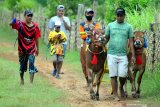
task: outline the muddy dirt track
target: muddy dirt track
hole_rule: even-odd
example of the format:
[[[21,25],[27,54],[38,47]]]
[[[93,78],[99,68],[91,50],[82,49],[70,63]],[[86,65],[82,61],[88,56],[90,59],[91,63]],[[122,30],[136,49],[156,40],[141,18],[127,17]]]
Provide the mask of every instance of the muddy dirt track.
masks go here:
[[[140,101],[131,98],[131,96],[128,97],[130,98],[124,99],[123,99],[120,101],[119,102],[113,101],[112,97],[110,94],[110,92],[111,88],[110,83],[106,84],[102,83],[100,89],[100,101],[94,101],[90,100],[89,94],[89,90],[86,86],[84,79],[85,78],[81,75],[79,75],[73,71],[69,70],[68,71],[67,63],[64,63],[64,65],[62,69],[63,70],[65,74],[62,74],[62,78],[61,79],[57,79],[51,75],[51,72],[53,68],[50,60],[46,60],[44,56],[43,58],[41,54],[37,57],[36,58],[36,65],[39,70],[39,73],[36,75],[40,75],[49,81],[49,83],[58,88],[64,91],[67,95],[67,96],[64,100],[63,98],[63,103],[65,103],[70,106],[79,107],[128,107],[126,106],[131,104],[129,103],[137,103]],[[0,53],[0,57],[2,57],[8,60],[14,61],[14,62],[18,63],[17,49],[16,51],[16,48],[13,52],[5,53]],[[13,44],[1,43],[0,44],[1,47],[6,47],[6,49],[9,47],[13,47]]]

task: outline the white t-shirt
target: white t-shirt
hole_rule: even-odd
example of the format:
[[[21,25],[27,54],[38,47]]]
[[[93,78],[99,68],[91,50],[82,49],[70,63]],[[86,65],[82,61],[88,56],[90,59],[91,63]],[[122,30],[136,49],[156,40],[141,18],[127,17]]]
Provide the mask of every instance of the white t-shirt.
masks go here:
[[[56,21],[60,21],[61,23],[61,31],[63,31],[67,37],[68,40],[69,36],[69,31],[65,28],[64,23],[61,19],[60,17],[56,16],[55,16],[51,18],[48,24],[48,28],[52,30],[54,30],[54,26]],[[64,20],[67,24],[69,26],[71,26],[69,18],[65,16],[63,16]],[[64,43],[67,44],[67,42]]]

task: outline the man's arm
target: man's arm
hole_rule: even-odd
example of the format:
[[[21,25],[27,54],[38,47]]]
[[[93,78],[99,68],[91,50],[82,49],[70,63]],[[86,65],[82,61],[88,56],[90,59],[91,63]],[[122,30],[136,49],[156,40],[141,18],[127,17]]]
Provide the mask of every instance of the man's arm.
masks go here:
[[[129,32],[129,38],[128,36],[129,40],[129,43],[132,55],[132,56],[131,60],[133,64],[134,64],[136,60],[135,57],[134,44],[134,40],[133,29],[134,28],[130,27]]]
[[[79,28],[80,38],[84,40],[87,38],[87,35],[85,31],[84,30],[84,26],[83,26],[80,24]]]
[[[15,19],[17,18],[13,18],[11,23],[9,25],[11,26],[16,23],[17,20]]]
[[[39,39],[37,37],[36,42],[36,51],[35,55],[38,56],[39,52]]]
[[[110,24],[109,24],[106,31],[105,36],[106,34],[105,38],[106,36],[106,40],[105,44],[107,44],[110,39]]]
[[[64,24],[65,28],[69,31],[71,31],[71,28],[69,24],[67,24],[67,23],[64,19],[63,17],[61,18]],[[70,23],[69,18],[68,21],[67,19],[68,23]]]
[[[135,63],[135,53],[134,49],[133,38],[129,38],[129,43],[132,54],[132,63]]]
[[[106,38],[105,44],[107,44],[110,38],[109,34],[108,36],[107,34],[105,38]]]
[[[9,25],[13,28],[11,29],[15,29],[19,31],[19,29],[21,33],[22,31],[22,25],[21,21],[16,19],[17,18],[13,18],[10,24]]]
[[[63,42],[67,41],[67,37],[64,32],[61,34],[61,38],[62,42]]]
[[[64,21],[63,20],[65,28],[69,31],[71,31],[71,27]]]
[[[37,23],[34,24],[37,26],[35,30],[36,30],[35,40],[36,44],[36,50],[35,55],[38,56],[39,52],[39,39],[41,36],[41,32]]]

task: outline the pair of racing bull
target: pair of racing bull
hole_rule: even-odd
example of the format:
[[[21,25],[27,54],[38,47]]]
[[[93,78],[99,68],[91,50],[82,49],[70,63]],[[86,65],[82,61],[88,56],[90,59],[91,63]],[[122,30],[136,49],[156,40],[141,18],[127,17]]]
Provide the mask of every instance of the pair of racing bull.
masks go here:
[[[87,85],[90,89],[90,98],[93,100],[99,100],[99,90],[101,79],[104,73],[104,65],[107,55],[107,51],[105,46],[106,40],[104,35],[104,31],[100,30],[93,30],[91,35],[88,37],[90,41],[89,43],[87,42],[83,42],[83,46],[81,48],[81,58],[82,69],[86,79]],[[131,83],[132,89],[131,89],[133,98],[137,98],[140,97],[140,88],[142,77],[145,71],[146,61],[146,55],[145,55],[143,46],[144,44],[144,40],[143,35],[144,37],[145,32],[139,31],[135,31],[137,32],[134,32],[135,37],[134,38],[134,46],[136,59],[136,63],[131,63],[131,57],[132,55],[130,51],[128,53],[129,66],[128,67],[128,76]],[[136,75],[139,70],[139,75],[137,81],[138,85],[137,90],[135,84]],[[93,86],[94,80],[95,82],[96,89],[94,92]],[[126,98],[128,96],[126,87],[125,89],[126,93],[125,94]],[[126,82],[127,84],[127,81]]]

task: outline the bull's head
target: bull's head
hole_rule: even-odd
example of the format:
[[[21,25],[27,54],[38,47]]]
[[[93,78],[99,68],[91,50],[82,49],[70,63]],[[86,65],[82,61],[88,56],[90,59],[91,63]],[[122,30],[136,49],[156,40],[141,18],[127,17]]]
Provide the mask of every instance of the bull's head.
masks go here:
[[[93,30],[92,34],[93,34],[91,37],[91,43],[94,44],[95,47],[100,47],[104,46],[106,39],[104,33],[105,32],[101,29],[96,29],[98,30]]]
[[[135,31],[134,34],[135,35],[134,40],[134,47],[137,48],[142,48],[144,45],[144,40],[143,35],[144,37],[145,32],[141,31]]]

